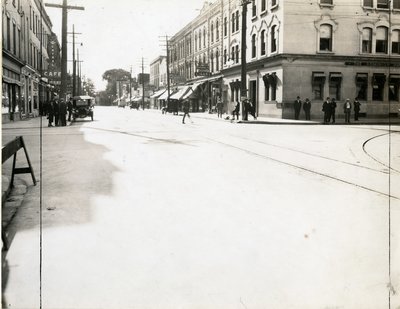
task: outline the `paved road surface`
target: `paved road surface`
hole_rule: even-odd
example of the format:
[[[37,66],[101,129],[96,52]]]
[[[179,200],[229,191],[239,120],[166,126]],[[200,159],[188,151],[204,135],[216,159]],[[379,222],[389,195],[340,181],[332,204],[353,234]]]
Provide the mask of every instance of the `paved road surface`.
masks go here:
[[[69,127],[43,128],[42,223],[42,282],[40,291],[40,268],[39,187],[31,187],[13,225],[15,235],[7,257],[9,272],[3,295],[10,308],[37,308],[41,297],[43,308],[320,308],[356,308],[387,309],[390,296],[392,309],[399,307],[400,269],[399,229],[400,223],[400,127],[391,127],[398,132],[387,133],[388,126],[340,126],[248,125],[194,118],[194,123],[181,124],[181,117],[146,111],[97,107],[94,120],[76,123]],[[19,134],[25,135],[36,170],[39,165],[39,127],[35,121],[3,128],[3,140]],[[396,294],[389,293],[389,251],[391,260],[391,278]],[[389,208],[392,234],[389,239]]]

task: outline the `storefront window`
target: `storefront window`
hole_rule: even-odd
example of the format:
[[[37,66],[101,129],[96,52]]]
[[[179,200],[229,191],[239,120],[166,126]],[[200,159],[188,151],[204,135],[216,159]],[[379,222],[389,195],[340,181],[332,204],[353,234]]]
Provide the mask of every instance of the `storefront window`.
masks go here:
[[[383,74],[374,74],[373,77],[373,100],[376,101],[383,101],[384,85],[385,87],[386,80],[386,76]]]
[[[390,76],[389,85],[389,100],[392,101],[399,101],[399,91],[400,79],[400,75],[392,75]]]
[[[332,73],[330,74],[329,85],[329,96],[330,98],[334,98],[337,100],[341,100],[341,85],[342,77],[341,73]]]
[[[10,104],[9,100],[9,96],[8,85],[7,83],[2,83],[2,114],[4,114],[8,113],[9,109],[9,104]]]
[[[313,72],[312,81],[312,89],[313,99],[316,100],[322,100],[324,97],[324,90],[325,78],[325,74],[322,72]]]
[[[359,100],[367,100],[368,80],[368,74],[366,73],[357,73],[356,78],[356,98],[357,96]]]

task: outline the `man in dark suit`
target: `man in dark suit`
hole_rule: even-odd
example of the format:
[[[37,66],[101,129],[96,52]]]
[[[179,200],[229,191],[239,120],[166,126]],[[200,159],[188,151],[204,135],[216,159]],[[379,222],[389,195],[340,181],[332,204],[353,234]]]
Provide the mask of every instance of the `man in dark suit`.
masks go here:
[[[67,106],[64,99],[60,99],[59,112],[60,125],[62,126],[66,126],[66,120],[67,110]]]
[[[297,96],[297,98],[294,102],[295,119],[295,120],[299,120],[300,111],[301,109],[302,103],[299,96]]]

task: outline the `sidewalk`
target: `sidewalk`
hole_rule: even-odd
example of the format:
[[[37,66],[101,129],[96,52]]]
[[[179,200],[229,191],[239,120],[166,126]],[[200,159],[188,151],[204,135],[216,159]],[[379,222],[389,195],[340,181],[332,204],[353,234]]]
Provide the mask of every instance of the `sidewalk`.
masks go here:
[[[304,120],[284,119],[271,117],[261,116],[254,120],[250,114],[247,121],[241,120],[241,117],[239,115],[239,120],[234,120],[233,122],[237,123],[250,124],[262,124],[285,125],[325,125],[323,122],[323,118],[317,119],[310,121]],[[350,123],[345,123],[344,118],[340,118],[336,117],[336,121],[335,125],[400,125],[400,117],[394,118],[361,118],[357,121],[351,118]],[[191,112],[190,115],[193,118],[208,119],[208,120],[232,122],[232,116],[228,114],[223,114],[222,118],[218,118],[217,113],[199,112]],[[143,111],[150,112],[159,112],[161,115],[161,110],[153,109],[147,109]],[[183,116],[182,112],[179,112],[179,116]],[[228,117],[229,115],[229,119],[225,119]]]

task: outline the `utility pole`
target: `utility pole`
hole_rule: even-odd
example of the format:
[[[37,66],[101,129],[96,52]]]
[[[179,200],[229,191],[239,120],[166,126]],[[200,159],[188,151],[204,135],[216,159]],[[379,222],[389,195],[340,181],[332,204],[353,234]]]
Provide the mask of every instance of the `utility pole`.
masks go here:
[[[75,51],[75,35],[74,24],[73,26],[73,30],[72,34],[73,38],[73,84],[72,97],[76,96],[76,68]]]
[[[142,56],[142,105],[143,103],[142,108],[144,111],[145,107],[145,101],[144,103],[145,97],[145,87],[144,70],[144,60]]]
[[[246,43],[247,35],[246,37],[247,15],[247,5],[252,1],[246,0],[242,0],[242,18],[241,41],[241,84],[240,91],[242,110],[242,120],[248,120],[248,118],[247,111],[245,114],[244,111],[245,109],[244,102],[247,98],[247,78],[246,47]]]
[[[170,57],[169,53],[168,36],[166,34],[166,61],[167,79],[167,94],[168,92],[167,101],[167,108],[171,107],[170,106],[170,78],[169,65],[169,61]]]
[[[78,68],[77,77],[78,84],[77,87],[77,95],[81,95],[81,63],[79,59],[79,49],[77,49],[77,62],[78,66],[77,70]]]
[[[60,98],[65,98],[67,90],[67,49],[67,40],[68,10],[84,10],[84,7],[76,6],[68,6],[67,0],[63,0],[63,4],[62,5],[46,3],[45,6],[50,7],[57,8],[61,8],[62,10],[62,48],[61,63],[62,61],[61,70],[61,83]]]
[[[132,104],[131,100],[132,102],[132,64],[130,67],[129,85],[129,96],[130,94],[129,104]]]

